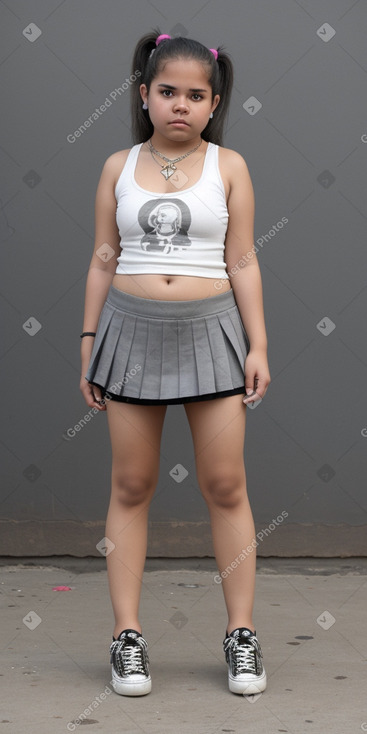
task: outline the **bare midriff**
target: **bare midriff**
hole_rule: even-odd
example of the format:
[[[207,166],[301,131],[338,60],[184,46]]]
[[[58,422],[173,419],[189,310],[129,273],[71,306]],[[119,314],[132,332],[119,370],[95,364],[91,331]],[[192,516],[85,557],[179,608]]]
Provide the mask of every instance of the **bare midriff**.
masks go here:
[[[231,289],[231,287],[229,279],[199,277],[199,276],[174,275],[152,274],[137,274],[129,275],[115,274],[112,283],[114,287],[127,293],[140,297],[156,300],[187,300],[202,299],[218,295]]]

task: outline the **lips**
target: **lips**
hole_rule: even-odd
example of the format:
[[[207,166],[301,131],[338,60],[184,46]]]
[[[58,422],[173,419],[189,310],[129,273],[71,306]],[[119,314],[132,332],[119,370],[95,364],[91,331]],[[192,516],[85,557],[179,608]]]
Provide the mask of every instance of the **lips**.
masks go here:
[[[172,121],[168,124],[180,124],[188,126],[188,124],[185,120],[181,119],[176,119]]]

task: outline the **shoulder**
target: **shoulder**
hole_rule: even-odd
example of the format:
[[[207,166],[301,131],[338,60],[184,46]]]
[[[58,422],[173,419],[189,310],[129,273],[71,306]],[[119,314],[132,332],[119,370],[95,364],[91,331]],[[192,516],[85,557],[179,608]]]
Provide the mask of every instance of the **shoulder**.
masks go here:
[[[112,154],[105,160],[102,171],[102,177],[112,183],[113,186],[115,186],[122,171],[124,167],[129,154],[132,149],[125,149],[116,152]]]
[[[231,149],[218,146],[218,159],[220,163],[224,168],[229,169],[235,169],[236,174],[241,173],[248,173],[248,167],[246,162],[244,158],[238,152]]]
[[[229,193],[239,186],[244,187],[252,188],[252,185],[249,170],[246,162],[242,155],[231,149],[218,146],[218,160],[220,171],[228,192]]]

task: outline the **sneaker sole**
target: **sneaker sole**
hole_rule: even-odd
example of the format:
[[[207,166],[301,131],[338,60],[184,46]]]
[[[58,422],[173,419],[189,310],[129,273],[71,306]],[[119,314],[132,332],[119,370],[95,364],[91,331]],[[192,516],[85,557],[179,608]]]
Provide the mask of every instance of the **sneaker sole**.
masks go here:
[[[150,676],[146,679],[142,681],[123,681],[120,679],[116,679],[113,674],[111,682],[111,685],[115,693],[119,695],[132,696],[139,696],[146,695],[150,693],[152,688],[152,681]]]
[[[239,681],[233,678],[229,674],[228,679],[228,683],[230,692],[242,695],[255,695],[262,692],[266,689],[267,683],[267,679],[265,670],[262,675],[254,681],[244,682],[246,681]]]

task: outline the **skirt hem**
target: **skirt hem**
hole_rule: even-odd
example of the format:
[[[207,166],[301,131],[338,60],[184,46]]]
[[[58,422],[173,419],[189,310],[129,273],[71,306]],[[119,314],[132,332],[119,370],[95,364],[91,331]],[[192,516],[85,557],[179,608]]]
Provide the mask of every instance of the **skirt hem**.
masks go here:
[[[91,381],[90,384],[100,388],[102,392],[103,399],[134,404],[151,405],[170,405],[204,401],[236,395],[241,393],[245,394],[245,386],[243,386],[227,390],[214,393],[207,393],[200,395],[173,398],[169,399],[148,399],[132,397],[110,393],[101,385]]]

